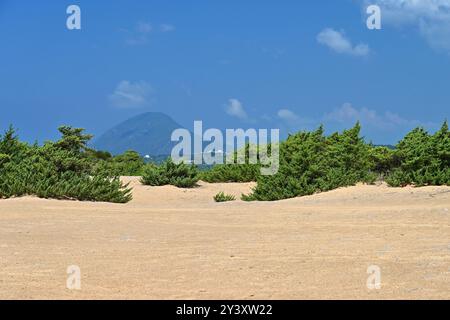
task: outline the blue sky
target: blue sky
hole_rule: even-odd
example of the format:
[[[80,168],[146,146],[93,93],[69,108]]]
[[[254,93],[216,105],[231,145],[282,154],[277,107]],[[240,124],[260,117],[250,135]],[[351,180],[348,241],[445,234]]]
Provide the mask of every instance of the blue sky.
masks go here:
[[[418,4],[412,0],[365,0],[245,1],[162,1],[122,0],[108,1],[0,0],[0,106],[1,110],[0,125],[2,129],[11,123],[18,128],[22,138],[30,141],[56,138],[58,125],[67,124],[86,128],[90,133],[98,135],[117,123],[142,112],[157,111],[167,113],[183,126],[191,128],[194,120],[204,120],[204,127],[227,128],[281,128],[284,134],[302,129],[313,129],[323,122],[329,131],[350,127],[358,119],[362,122],[364,137],[377,143],[394,143],[413,127],[423,125],[432,132],[449,116],[450,94],[450,0],[424,0]],[[366,26],[365,8],[370,3],[379,4],[382,10],[382,30],[369,30]],[[82,30],[66,29],[66,8],[72,4],[80,5]]]

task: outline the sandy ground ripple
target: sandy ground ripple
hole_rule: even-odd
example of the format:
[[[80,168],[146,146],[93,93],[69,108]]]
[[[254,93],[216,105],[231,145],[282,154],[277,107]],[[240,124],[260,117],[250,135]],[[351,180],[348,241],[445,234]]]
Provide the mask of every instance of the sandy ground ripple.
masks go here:
[[[238,195],[250,192],[252,184],[205,184],[191,191],[169,187],[142,187],[135,178],[124,178],[134,186],[134,200],[127,205],[46,200],[29,197],[0,201],[0,299],[263,299],[450,299],[450,187],[435,187],[395,189],[384,186],[357,186],[306,197],[270,203],[247,203],[240,201],[217,204],[211,199],[219,190]],[[67,269],[72,264],[81,268],[81,290],[66,289]],[[381,289],[372,291],[367,288],[367,268],[374,265],[381,269]]]

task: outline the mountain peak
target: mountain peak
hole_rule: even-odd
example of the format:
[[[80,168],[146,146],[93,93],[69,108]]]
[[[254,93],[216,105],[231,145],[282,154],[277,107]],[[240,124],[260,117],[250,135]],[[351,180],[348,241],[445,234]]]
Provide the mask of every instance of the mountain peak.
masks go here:
[[[108,151],[113,154],[119,154],[128,150],[132,150],[136,151],[142,155],[168,155],[170,154],[174,144],[171,140],[171,135],[174,130],[182,127],[169,116],[160,112],[146,112],[133,117],[115,126],[96,139],[93,144],[96,149]]]

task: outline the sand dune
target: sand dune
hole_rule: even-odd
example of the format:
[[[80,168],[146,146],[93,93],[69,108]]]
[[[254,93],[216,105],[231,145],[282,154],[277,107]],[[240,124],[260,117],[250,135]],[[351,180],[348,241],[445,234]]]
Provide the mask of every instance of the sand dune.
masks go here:
[[[29,197],[0,201],[0,299],[89,299],[119,298],[124,299],[342,299],[450,298],[450,187],[435,187],[395,189],[384,186],[357,186],[306,197],[270,203],[247,203],[240,201],[217,204],[211,199],[219,190],[238,195],[250,192],[252,184],[205,184],[191,191],[169,187],[142,187],[135,178],[126,178],[134,187],[134,200],[125,205],[46,200]],[[66,288],[66,270],[69,265],[78,265],[81,270],[81,291],[71,291]],[[381,290],[369,290],[366,285],[369,265],[378,265],[381,270]]]

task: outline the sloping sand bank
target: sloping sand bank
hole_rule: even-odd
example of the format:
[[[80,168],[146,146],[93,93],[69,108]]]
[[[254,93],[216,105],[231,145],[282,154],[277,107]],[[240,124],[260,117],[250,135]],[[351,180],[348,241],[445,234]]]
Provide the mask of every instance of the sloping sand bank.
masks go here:
[[[105,299],[109,298],[136,299],[343,299],[450,298],[450,187],[436,187],[395,189],[384,186],[356,186],[307,197],[271,203],[246,203],[241,201],[217,204],[211,198],[219,191],[237,194],[250,192],[252,184],[205,184],[193,190],[183,190],[172,187],[148,187],[139,185],[136,178],[127,178],[134,187],[134,200],[126,205],[45,200],[29,197],[0,201],[0,298],[51,299]],[[67,268],[77,264],[81,270],[81,291],[71,291],[66,288]],[[367,267],[377,265],[381,271],[381,290],[367,289]]]

